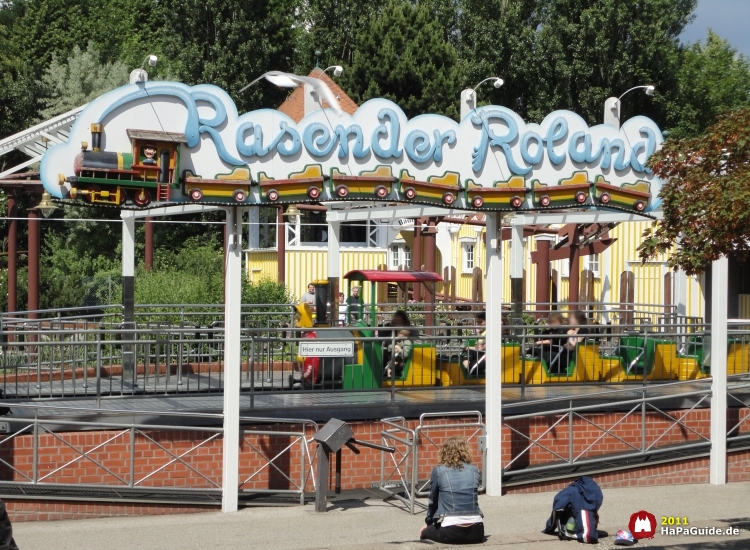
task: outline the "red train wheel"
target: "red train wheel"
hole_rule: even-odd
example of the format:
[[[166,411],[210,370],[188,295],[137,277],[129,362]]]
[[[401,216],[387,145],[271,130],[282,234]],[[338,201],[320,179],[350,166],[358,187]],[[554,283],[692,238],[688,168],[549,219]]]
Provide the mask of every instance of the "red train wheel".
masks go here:
[[[189,191],[189,195],[191,199],[191,200],[196,201],[196,202],[201,200],[203,196],[203,193],[201,189],[197,188],[194,188]]]
[[[610,203],[611,199],[611,198],[610,194],[605,192],[604,194],[603,192],[599,198],[599,200],[602,204],[606,204]]]
[[[587,197],[586,193],[580,191],[576,193],[575,199],[578,204],[582,204],[586,202],[587,198]]]
[[[644,210],[646,206],[645,202],[641,201],[637,201],[634,206],[634,208],[638,211],[642,211]]]
[[[511,199],[510,203],[512,207],[517,209],[518,208],[523,204],[523,200],[520,196],[515,196]]]
[[[416,190],[412,187],[409,187],[405,189],[404,194],[406,199],[411,200],[415,198],[417,194]]]
[[[273,202],[278,200],[279,198],[279,194],[277,190],[273,189],[272,189],[267,192],[266,196],[268,200]]]
[[[134,204],[140,207],[145,207],[149,205],[151,201],[151,196],[149,191],[144,188],[136,189],[133,196],[133,200]]]
[[[547,195],[543,195],[540,199],[539,203],[540,201],[541,206],[545,207],[549,206],[551,202],[551,198]]]
[[[241,189],[239,189],[234,191],[233,196],[234,200],[237,202],[243,202],[246,200],[247,196],[245,191]]]
[[[452,205],[455,200],[455,196],[452,192],[448,192],[443,195],[442,199],[444,204],[448,205]]]
[[[312,186],[308,188],[307,193],[308,197],[312,199],[316,199],[319,197],[320,193],[320,189],[316,186]]]
[[[336,187],[336,195],[340,198],[344,198],[348,196],[349,192],[348,187],[345,185],[340,185]]]
[[[480,196],[475,196],[472,201],[472,205],[476,208],[480,208],[482,207],[484,203],[484,199]]]
[[[89,203],[93,203],[95,202],[100,193],[100,187],[96,185],[88,185],[86,188],[86,192],[85,196]]]
[[[384,185],[380,185],[375,188],[374,192],[377,198],[383,199],[386,198],[388,194],[388,190]]]

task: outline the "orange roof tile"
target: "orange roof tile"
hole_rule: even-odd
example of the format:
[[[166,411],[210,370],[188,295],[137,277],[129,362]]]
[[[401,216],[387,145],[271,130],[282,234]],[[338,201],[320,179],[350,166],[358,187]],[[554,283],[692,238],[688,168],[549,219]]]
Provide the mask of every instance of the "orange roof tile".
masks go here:
[[[299,86],[293,90],[287,98],[278,108],[279,111],[285,113],[297,123],[304,117],[304,86]],[[352,114],[357,110],[358,106],[325,72],[320,78],[328,85],[334,95],[338,98],[341,109],[347,113]],[[318,77],[323,70],[316,68],[308,75],[311,77]],[[330,107],[326,102],[322,102],[324,108]]]

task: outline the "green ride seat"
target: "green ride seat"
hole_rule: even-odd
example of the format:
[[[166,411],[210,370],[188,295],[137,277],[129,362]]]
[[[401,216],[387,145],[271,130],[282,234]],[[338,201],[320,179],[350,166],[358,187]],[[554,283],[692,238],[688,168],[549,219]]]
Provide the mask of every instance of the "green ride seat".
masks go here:
[[[628,336],[621,339],[616,353],[620,358],[626,375],[649,375],[653,366],[656,340],[652,338],[647,339],[641,336]]]

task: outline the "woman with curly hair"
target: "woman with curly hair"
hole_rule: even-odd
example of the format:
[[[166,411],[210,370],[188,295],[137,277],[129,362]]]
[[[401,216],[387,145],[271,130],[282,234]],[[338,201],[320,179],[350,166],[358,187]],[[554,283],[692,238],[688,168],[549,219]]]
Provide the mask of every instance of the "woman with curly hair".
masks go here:
[[[470,544],[484,542],[483,515],[478,505],[478,488],[480,484],[480,472],[472,463],[471,454],[467,441],[460,437],[450,437],[441,447],[438,457],[439,464],[432,471],[431,476],[429,500],[425,526],[420,532],[420,538],[448,544]]]

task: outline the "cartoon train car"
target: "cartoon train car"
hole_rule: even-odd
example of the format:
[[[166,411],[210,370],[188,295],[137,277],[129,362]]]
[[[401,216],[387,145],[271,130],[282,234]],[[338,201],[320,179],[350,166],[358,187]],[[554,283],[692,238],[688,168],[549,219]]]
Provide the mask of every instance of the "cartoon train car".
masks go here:
[[[231,198],[238,203],[245,202],[249,194],[252,183],[249,168],[235,167],[230,174],[220,174],[211,179],[205,179],[195,175],[186,170],[183,175],[183,193],[195,202],[213,198]]]
[[[261,200],[271,203],[302,202],[312,202],[320,200],[323,192],[325,178],[320,165],[308,165],[300,172],[290,174],[288,179],[270,179],[263,171],[259,175],[258,182],[261,189]]]
[[[411,201],[444,206],[452,206],[458,197],[461,190],[459,174],[454,172],[447,172],[442,176],[430,176],[426,182],[416,180],[409,174],[407,170],[402,170],[400,180],[400,196],[407,201]]]
[[[505,210],[510,209],[515,210],[523,206],[527,190],[525,186],[525,181],[523,177],[519,176],[512,176],[508,180],[495,182],[493,187],[483,187],[473,182],[473,180],[467,180],[467,187],[466,191],[467,205],[480,210]]]
[[[377,199],[384,200],[391,196],[393,185],[397,180],[392,174],[391,167],[387,166],[379,166],[374,170],[361,172],[359,176],[352,176],[342,173],[337,168],[332,169],[330,181],[330,196],[334,199],[342,200],[363,199]]]
[[[169,201],[173,190],[179,189],[178,172],[181,145],[186,142],[184,134],[142,130],[126,130],[131,142],[131,152],[106,152],[101,150],[102,124],[91,124],[92,142],[92,149],[88,151],[88,143],[82,142],[82,150],[74,160],[74,176],[67,177],[63,174],[58,175],[60,184],[70,183],[69,198],[86,200],[92,204],[120,205],[129,200],[137,206],[146,207],[152,200],[161,201]]]
[[[586,171],[577,171],[573,173],[572,177],[559,180],[558,185],[549,185],[543,184],[536,180],[532,181],[533,187],[533,201],[536,206],[546,208],[552,207],[575,206],[579,206],[585,204],[588,200],[591,184],[588,180],[588,175]]]
[[[639,180],[632,184],[626,183],[621,186],[613,185],[606,181],[602,175],[598,175],[594,182],[594,195],[597,201],[603,205],[616,205],[627,208],[632,208],[640,212],[645,210],[651,198],[650,187],[649,181]]]

